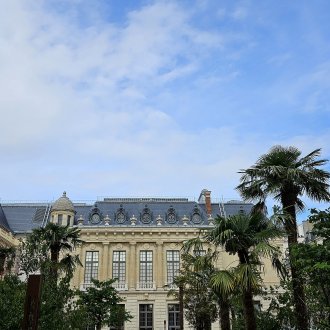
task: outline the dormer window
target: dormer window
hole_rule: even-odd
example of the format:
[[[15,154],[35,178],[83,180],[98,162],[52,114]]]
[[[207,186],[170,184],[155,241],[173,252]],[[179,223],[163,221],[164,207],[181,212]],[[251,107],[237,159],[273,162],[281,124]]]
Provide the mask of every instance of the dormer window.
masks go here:
[[[173,224],[177,222],[177,216],[175,210],[171,205],[170,208],[168,210],[166,217],[167,222],[171,224]]]
[[[141,222],[145,224],[147,224],[151,222],[152,220],[152,214],[150,210],[147,205],[145,205],[145,209],[144,207],[142,214],[141,212]]]
[[[121,204],[115,215],[116,222],[119,224],[123,224],[126,220],[126,213],[125,209],[124,209],[122,204]]]

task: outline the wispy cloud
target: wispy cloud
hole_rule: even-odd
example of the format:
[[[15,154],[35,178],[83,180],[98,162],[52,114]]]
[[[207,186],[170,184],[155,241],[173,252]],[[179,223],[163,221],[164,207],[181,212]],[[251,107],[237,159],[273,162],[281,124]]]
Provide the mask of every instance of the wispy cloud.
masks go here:
[[[193,7],[190,2],[168,1],[138,2],[130,7],[115,7],[104,1],[13,1],[6,2],[0,14],[0,113],[1,117],[0,150],[2,157],[0,176],[3,198],[39,198],[56,195],[66,188],[75,199],[94,198],[100,195],[118,194],[197,195],[202,188],[208,187],[217,197],[237,195],[233,189],[238,181],[237,169],[249,166],[274,143],[293,143],[304,149],[326,146],[330,128],[324,125],[318,130],[308,128],[312,114],[323,113],[322,122],[329,118],[329,63],[323,58],[312,58],[306,68],[298,49],[283,47],[288,44],[284,32],[292,23],[272,19],[279,9],[260,7],[253,2],[239,2],[195,1]]]

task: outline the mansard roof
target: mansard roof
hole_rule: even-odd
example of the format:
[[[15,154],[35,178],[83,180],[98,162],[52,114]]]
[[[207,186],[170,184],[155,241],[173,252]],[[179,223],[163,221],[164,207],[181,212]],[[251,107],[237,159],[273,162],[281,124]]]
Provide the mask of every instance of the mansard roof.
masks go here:
[[[75,212],[74,224],[82,226],[96,226],[129,227],[133,225],[141,227],[180,227],[184,226],[189,227],[202,227],[209,224],[209,217],[206,206],[204,201],[192,201],[186,198],[106,198],[95,202],[86,202],[82,203],[70,201],[70,210]],[[29,232],[33,229],[45,225],[50,219],[51,210],[54,210],[54,206],[50,203],[3,203],[0,209],[0,225],[10,230],[15,233],[20,233]],[[211,203],[212,212],[211,217],[216,217],[217,215],[228,216],[240,213],[249,213],[253,205],[249,203],[245,203],[241,201],[232,201],[224,203]],[[98,214],[98,216],[92,218],[92,214]]]
[[[5,215],[2,208],[1,203],[0,206],[0,227],[1,227],[6,230],[8,231],[12,231],[11,230],[8,223]]]

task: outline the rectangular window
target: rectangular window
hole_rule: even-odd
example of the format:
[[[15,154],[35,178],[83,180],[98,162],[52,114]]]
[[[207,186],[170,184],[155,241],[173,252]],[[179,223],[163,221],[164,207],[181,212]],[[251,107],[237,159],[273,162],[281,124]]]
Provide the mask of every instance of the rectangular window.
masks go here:
[[[143,304],[139,305],[139,330],[153,330],[153,305],[151,304]]]
[[[180,252],[176,250],[170,250],[172,251],[167,251],[167,284],[170,285],[172,284],[176,276],[178,275],[180,267]]]
[[[99,252],[95,251],[87,251],[86,253],[85,266],[85,270],[84,283],[91,283],[91,279],[97,279],[98,277],[99,256]]]
[[[58,225],[62,225],[63,223],[63,215],[62,214],[58,214]]]
[[[168,307],[168,330],[178,330],[180,329],[179,310],[179,304],[169,304]]]
[[[140,286],[144,284],[143,283],[147,285],[152,284],[153,280],[153,255],[152,251],[140,251],[140,274],[139,278],[140,282]]]
[[[126,251],[114,251],[113,254],[112,276],[113,279],[118,279],[118,281],[114,284],[117,285],[124,284],[126,280]]]

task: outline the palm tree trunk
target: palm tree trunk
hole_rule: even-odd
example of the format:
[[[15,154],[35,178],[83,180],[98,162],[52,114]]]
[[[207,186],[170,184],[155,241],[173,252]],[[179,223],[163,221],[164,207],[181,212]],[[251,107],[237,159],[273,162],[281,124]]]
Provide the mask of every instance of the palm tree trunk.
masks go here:
[[[51,274],[53,278],[54,283],[57,283],[58,276],[58,272],[57,268],[59,260],[59,255],[60,249],[56,247],[52,247],[51,250]]]
[[[253,296],[251,287],[250,286],[246,288],[245,289],[242,297],[243,305],[245,322],[246,330],[256,330],[256,321],[255,310],[253,300]],[[242,251],[238,251],[239,262],[242,264],[246,264],[248,261],[248,255],[246,252]]]
[[[308,319],[308,313],[305,301],[305,293],[302,280],[299,275],[298,269],[296,266],[294,258],[292,251],[293,246],[298,243],[298,239],[296,217],[295,204],[296,196],[292,193],[282,193],[281,199],[284,211],[290,216],[285,219],[285,228],[288,238],[288,244],[289,258],[291,270],[292,284],[296,323],[297,325],[297,330],[309,330]]]
[[[256,322],[255,311],[253,301],[253,296],[251,290],[246,290],[243,294],[243,298],[244,314],[246,325],[246,330],[256,330]]]
[[[219,315],[220,319],[221,330],[230,330],[230,317],[229,304],[227,299],[219,299],[219,303],[220,311]]]

